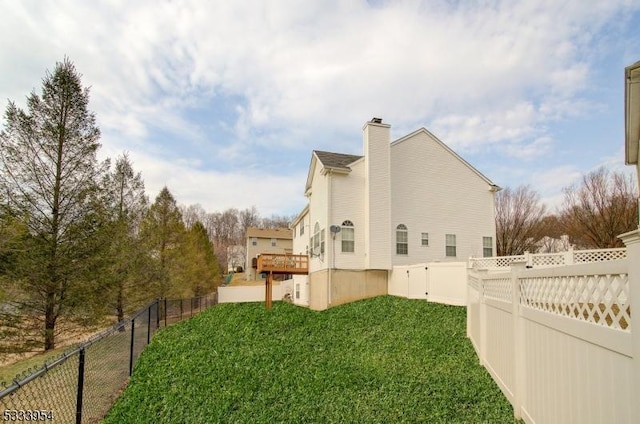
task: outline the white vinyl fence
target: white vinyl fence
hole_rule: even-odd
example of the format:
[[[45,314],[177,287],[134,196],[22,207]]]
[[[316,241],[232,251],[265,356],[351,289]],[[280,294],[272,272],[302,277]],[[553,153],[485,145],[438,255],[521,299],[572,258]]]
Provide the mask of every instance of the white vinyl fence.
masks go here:
[[[255,286],[234,286],[218,287],[218,303],[252,302],[265,302],[265,285],[257,285]],[[272,285],[272,301],[280,301],[286,296],[293,300],[293,280],[286,280]]]
[[[529,423],[637,423],[640,416],[640,338],[632,330],[640,328],[640,321],[631,313],[632,305],[640,302],[640,235],[635,246],[628,245],[630,258],[553,267],[528,269],[526,260],[513,261],[508,268],[486,270],[470,269],[468,274],[467,333],[481,361],[513,406],[515,416]],[[619,250],[610,254],[618,255]]]
[[[435,262],[401,266],[394,266],[389,276],[388,285],[388,294],[413,299],[424,299],[434,302],[452,305],[465,306],[466,302],[467,262]]]
[[[617,248],[615,249],[576,250],[570,249],[566,252],[550,253],[541,253],[533,254],[526,251],[524,255],[491,257],[483,258],[470,258],[469,263],[470,267],[476,269],[483,269],[496,270],[508,268],[513,262],[524,263],[527,268],[553,267],[554,266],[571,265],[581,263],[588,263],[623,259],[627,257],[627,248]]]

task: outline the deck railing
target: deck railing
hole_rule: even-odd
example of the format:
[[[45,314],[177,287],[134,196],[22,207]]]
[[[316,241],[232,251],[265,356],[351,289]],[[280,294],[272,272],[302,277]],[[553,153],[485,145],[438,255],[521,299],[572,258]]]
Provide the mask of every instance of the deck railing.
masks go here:
[[[283,274],[308,274],[309,260],[307,255],[281,254],[262,254],[258,257],[257,266],[257,273],[267,272]]]

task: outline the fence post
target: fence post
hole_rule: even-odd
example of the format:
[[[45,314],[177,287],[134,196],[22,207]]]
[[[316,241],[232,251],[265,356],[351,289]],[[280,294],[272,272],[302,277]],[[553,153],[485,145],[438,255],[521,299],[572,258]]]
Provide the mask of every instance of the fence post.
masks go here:
[[[575,261],[574,252],[573,246],[570,246],[568,250],[564,254],[564,265],[573,265]]]
[[[629,303],[632,310],[630,315],[630,325],[632,340],[632,370],[631,381],[633,382],[632,393],[640,393],[640,314],[635,313],[640,305],[640,229],[620,235],[619,237],[625,244],[627,248],[628,283],[629,285]],[[640,402],[634,402],[632,416],[640,417]]]
[[[479,289],[479,313],[480,339],[478,344],[479,350],[479,357],[481,366],[486,366],[486,355],[487,333],[487,313],[486,300],[484,294],[485,288],[485,284],[484,280],[488,274],[488,270],[484,269],[478,271]]]
[[[134,317],[131,321],[131,330],[130,351],[129,372],[129,376],[133,375],[132,374],[134,358],[134,343],[135,323],[135,319]]]
[[[148,345],[150,341],[151,325],[151,311],[152,305],[149,305],[147,313],[147,337],[147,345]]]
[[[155,331],[157,331],[160,327],[160,299],[157,299],[156,302],[156,324]]]
[[[82,347],[79,352],[78,376],[77,383],[77,388],[76,411],[76,424],[81,424],[82,420],[83,395],[84,381],[85,359],[85,349],[86,348]]]
[[[165,296],[164,301],[164,326],[167,327],[167,317],[168,313],[167,306],[167,300]]]
[[[525,397],[524,391],[526,378],[525,346],[524,323],[520,315],[520,307],[521,295],[520,278],[522,274],[526,269],[526,261],[512,262],[511,273],[511,279],[512,307],[514,355],[513,361],[514,371],[513,404],[515,419],[522,419],[522,409]]]

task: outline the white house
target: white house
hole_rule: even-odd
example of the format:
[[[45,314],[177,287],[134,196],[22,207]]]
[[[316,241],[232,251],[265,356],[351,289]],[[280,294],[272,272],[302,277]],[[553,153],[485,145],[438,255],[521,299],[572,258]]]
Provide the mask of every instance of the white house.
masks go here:
[[[376,117],[363,126],[363,156],[319,151],[313,151],[305,188],[308,204],[293,222],[293,253],[310,253],[309,276],[295,276],[295,302],[320,310],[354,300],[390,293],[389,283],[394,267],[408,267],[419,264],[425,269],[428,263],[461,263],[471,256],[492,256],[495,251],[494,195],[499,188],[427,130],[421,128],[395,141],[390,141],[390,126]]]
[[[227,246],[227,272],[237,271],[239,267],[244,267],[246,262],[246,250],[245,246],[237,245]]]
[[[640,185],[640,162],[638,158],[640,147],[640,60],[636,63],[625,68],[625,163],[628,165],[635,165],[639,187]]]

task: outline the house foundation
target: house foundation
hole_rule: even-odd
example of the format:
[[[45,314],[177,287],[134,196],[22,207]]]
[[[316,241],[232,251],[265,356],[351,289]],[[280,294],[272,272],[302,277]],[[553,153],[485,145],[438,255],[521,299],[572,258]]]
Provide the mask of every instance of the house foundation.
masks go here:
[[[331,307],[363,299],[379,296],[387,295],[388,270],[355,270],[333,269],[325,269],[309,274],[309,308],[313,310],[325,310]]]

